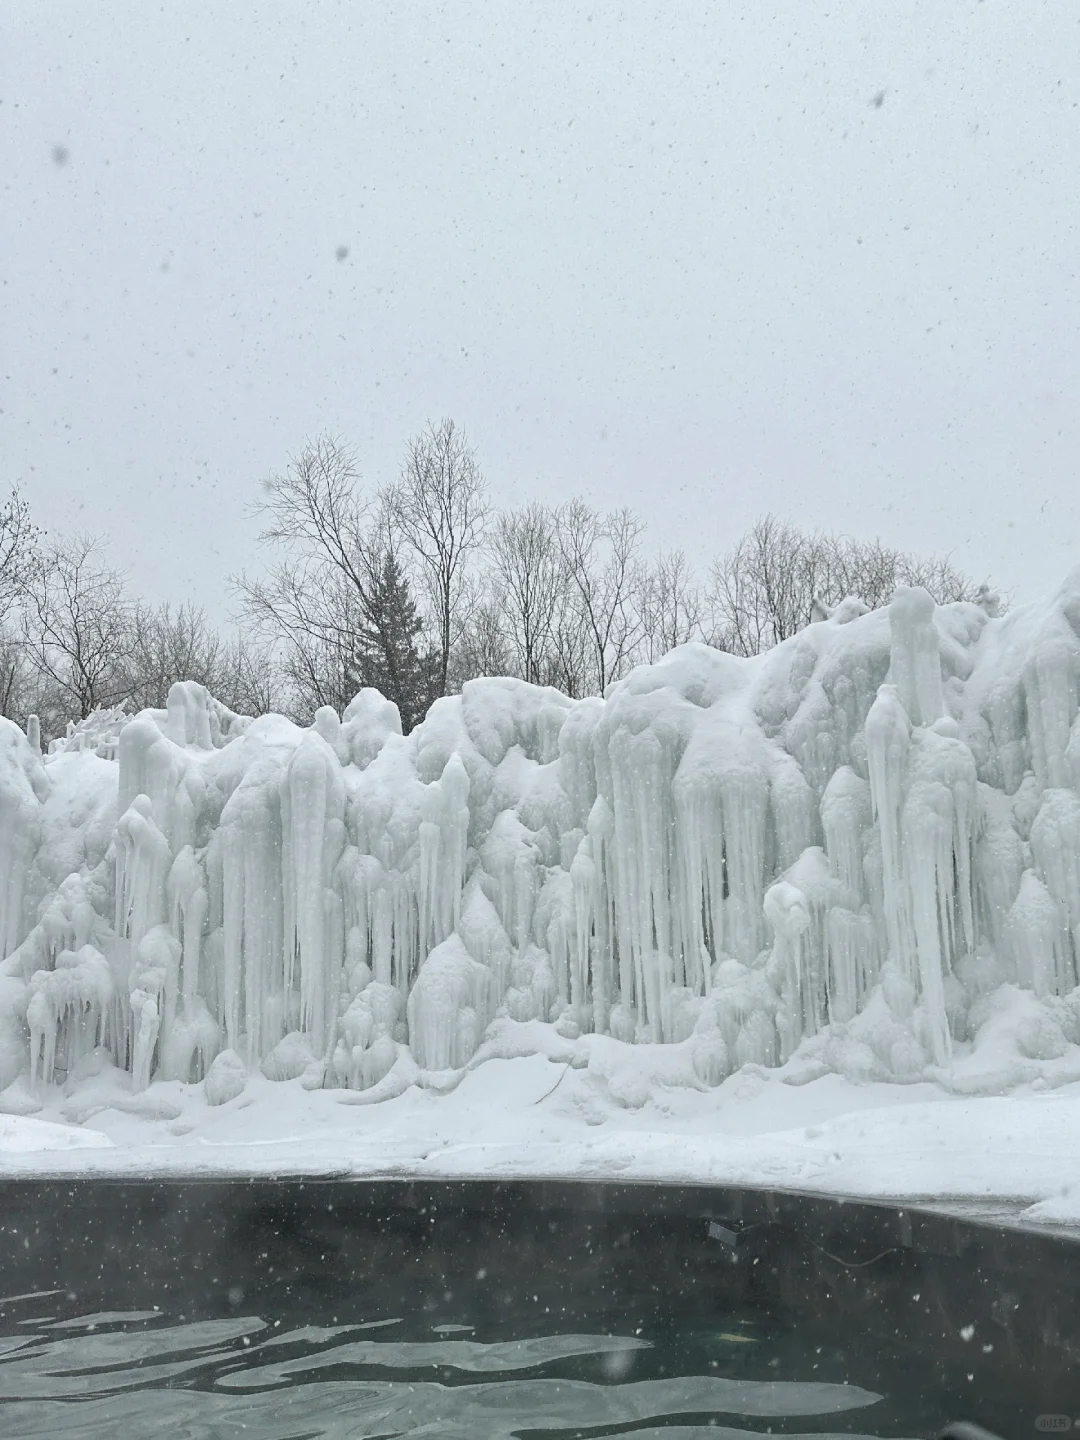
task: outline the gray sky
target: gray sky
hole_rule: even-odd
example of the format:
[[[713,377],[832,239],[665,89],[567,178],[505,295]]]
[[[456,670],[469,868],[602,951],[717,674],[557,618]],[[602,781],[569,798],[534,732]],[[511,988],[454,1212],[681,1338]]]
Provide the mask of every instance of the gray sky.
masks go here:
[[[197,596],[222,615],[226,575],[259,560],[245,502],[304,437],[328,428],[353,441],[373,482],[395,474],[405,439],[429,418],[450,413],[468,430],[500,503],[583,494],[599,505],[631,504],[649,523],[653,543],[681,546],[703,563],[764,512],[938,551],[1023,598],[1053,586],[1080,557],[1080,7],[1075,0],[778,0],[731,3],[430,3],[414,0],[226,4],[7,0],[0,18],[3,311],[0,491],[18,480],[43,524],[107,532],[138,588],[155,598]]]

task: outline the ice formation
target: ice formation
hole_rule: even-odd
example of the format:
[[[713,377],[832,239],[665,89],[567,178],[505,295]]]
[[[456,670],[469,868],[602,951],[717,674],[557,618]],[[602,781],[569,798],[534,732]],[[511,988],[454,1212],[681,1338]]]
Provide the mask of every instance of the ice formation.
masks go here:
[[[905,1079],[944,1071],[1005,986],[1029,991],[1039,1009],[1035,1049],[1080,1041],[1080,570],[1051,601],[997,616],[989,603],[936,606],[923,590],[903,589],[879,612],[850,600],[772,651],[751,661],[690,644],[582,702],[511,679],[473,680],[403,738],[396,708],[370,689],[303,729],[278,716],[236,717],[194,683],[173,686],[166,710],[93,717],[42,756],[36,733],[0,720],[0,1083],[61,1084],[103,1049],[144,1089],[154,1078],[202,1082],[217,1104],[242,1090],[246,1066],[278,1079],[377,1092],[397,1066],[423,1076],[466,1067],[492,1024],[553,1023],[563,1038],[594,1034],[601,1069],[612,1045],[649,1042],[682,1048],[692,1083],[714,1085],[742,1064],[781,1065],[815,1038],[827,1063],[867,1077]]]

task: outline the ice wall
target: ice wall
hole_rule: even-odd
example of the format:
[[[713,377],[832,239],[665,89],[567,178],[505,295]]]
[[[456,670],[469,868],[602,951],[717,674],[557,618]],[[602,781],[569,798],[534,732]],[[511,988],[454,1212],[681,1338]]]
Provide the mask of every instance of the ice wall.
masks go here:
[[[493,1019],[553,1022],[567,1038],[584,1033],[689,1046],[698,1082],[713,1085],[742,1063],[779,1064],[821,1034],[863,1074],[904,1080],[947,1065],[986,996],[1005,984],[1075,1001],[1080,928],[1080,570],[1051,601],[997,617],[976,605],[935,606],[925,591],[904,588],[878,613],[852,600],[770,653],[749,661],[691,644],[581,703],[507,678],[470,682],[405,739],[394,706],[364,690],[341,716],[324,709],[305,730],[277,716],[235,717],[194,684],[173,686],[166,711],[96,717],[42,757],[35,736],[0,720],[0,1082],[62,1083],[104,1046],[142,1088],[154,1077],[198,1081],[225,1050],[277,1077],[366,1090],[381,1084],[409,1050],[423,1072],[461,1068]]]

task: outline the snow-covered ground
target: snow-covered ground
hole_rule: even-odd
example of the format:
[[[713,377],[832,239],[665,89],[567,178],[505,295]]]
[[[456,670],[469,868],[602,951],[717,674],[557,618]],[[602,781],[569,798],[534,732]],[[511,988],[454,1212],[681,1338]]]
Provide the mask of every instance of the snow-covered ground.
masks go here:
[[[692,1090],[655,1083],[629,1107],[592,1068],[576,1068],[555,1046],[553,1059],[539,1054],[484,1061],[444,1093],[414,1086],[392,1100],[358,1106],[354,1091],[306,1090],[299,1080],[280,1082],[252,1075],[239,1097],[218,1106],[207,1105],[202,1086],[160,1081],[134,1095],[127,1075],[112,1068],[80,1084],[72,1096],[57,1095],[34,1116],[0,1116],[0,1177],[52,1174],[131,1176],[546,1177],[747,1185],[961,1206],[968,1212],[1006,1215],[1027,1222],[1080,1226],[1080,1078],[1053,1088],[1039,1079],[1007,1096],[961,1095],[934,1083],[857,1085],[834,1073],[792,1084],[799,1074],[748,1067],[713,1089]]]

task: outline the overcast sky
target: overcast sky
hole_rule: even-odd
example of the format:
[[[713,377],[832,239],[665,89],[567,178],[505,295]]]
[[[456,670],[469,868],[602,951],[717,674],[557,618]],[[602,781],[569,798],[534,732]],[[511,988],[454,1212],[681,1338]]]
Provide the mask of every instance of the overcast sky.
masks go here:
[[[3,332],[0,492],[18,481],[42,524],[105,532],[139,589],[155,598],[200,598],[221,615],[227,575],[259,559],[246,502],[305,437],[329,429],[354,442],[372,483],[395,475],[405,439],[428,419],[451,414],[467,429],[500,503],[583,494],[598,505],[630,504],[648,521],[653,544],[681,545],[701,563],[764,512],[940,552],[1024,599],[1055,585],[1080,556],[1080,4],[1075,0],[733,0],[436,4],[413,0],[225,4],[7,0],[0,15]]]

